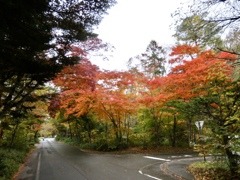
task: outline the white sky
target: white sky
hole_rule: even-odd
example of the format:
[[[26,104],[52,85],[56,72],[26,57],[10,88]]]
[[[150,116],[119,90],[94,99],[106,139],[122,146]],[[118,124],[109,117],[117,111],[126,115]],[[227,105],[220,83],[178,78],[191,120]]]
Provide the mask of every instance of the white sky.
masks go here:
[[[146,49],[151,40],[156,40],[161,46],[165,47],[175,43],[172,37],[174,31],[170,29],[170,25],[174,22],[170,15],[181,5],[179,4],[185,0],[168,0],[164,1],[160,0],[118,0],[118,3],[114,6],[108,11],[108,15],[106,15],[96,31],[100,39],[111,44],[116,48],[109,61],[95,60],[91,61],[96,64],[101,68],[111,70],[121,70],[126,69],[126,63],[128,59],[135,56],[145,52]]]

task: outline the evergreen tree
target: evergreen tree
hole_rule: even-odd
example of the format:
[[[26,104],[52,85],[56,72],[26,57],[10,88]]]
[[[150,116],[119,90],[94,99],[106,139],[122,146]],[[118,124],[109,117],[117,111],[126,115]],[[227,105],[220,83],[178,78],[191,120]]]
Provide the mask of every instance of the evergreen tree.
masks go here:
[[[0,141],[3,134],[3,118],[7,116],[10,117],[18,117],[23,115],[28,109],[34,108],[23,104],[26,102],[31,102],[36,101],[37,97],[33,92],[52,79],[56,74],[62,70],[64,66],[77,63],[80,59],[69,55],[73,45],[81,41],[87,40],[90,37],[97,36],[92,31],[93,27],[99,23],[106,12],[115,2],[114,0],[105,0],[101,1],[91,0],[71,0],[67,1],[61,0],[1,0],[0,15],[0,21],[1,25],[0,30],[0,108]]]

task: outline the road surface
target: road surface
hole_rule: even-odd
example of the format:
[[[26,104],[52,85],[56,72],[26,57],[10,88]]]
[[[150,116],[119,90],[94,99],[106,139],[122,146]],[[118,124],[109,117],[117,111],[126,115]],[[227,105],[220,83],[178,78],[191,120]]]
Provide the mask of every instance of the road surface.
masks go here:
[[[151,179],[160,180],[173,180],[174,178],[166,174],[161,170],[160,166],[175,159],[185,158],[193,156],[188,154],[175,156],[165,155],[152,155],[148,156],[140,154],[123,154],[125,155],[107,154],[89,153],[79,150],[78,148],[72,147],[56,141],[52,138],[46,138],[45,140],[40,142],[32,153],[30,157],[20,173],[16,176],[15,180],[153,180]]]

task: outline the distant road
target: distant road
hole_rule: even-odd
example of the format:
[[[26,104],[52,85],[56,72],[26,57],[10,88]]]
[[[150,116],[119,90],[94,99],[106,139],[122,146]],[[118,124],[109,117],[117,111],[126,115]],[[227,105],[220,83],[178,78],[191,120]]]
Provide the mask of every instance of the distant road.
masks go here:
[[[25,166],[15,180],[149,180],[153,179],[158,180],[173,180],[174,178],[164,174],[160,169],[160,165],[169,161],[172,159],[181,158],[180,156],[160,155],[150,155],[150,156],[139,154],[128,154],[124,155],[108,154],[87,153],[75,148],[56,141],[51,138],[47,138],[38,144],[36,150],[34,150]]]

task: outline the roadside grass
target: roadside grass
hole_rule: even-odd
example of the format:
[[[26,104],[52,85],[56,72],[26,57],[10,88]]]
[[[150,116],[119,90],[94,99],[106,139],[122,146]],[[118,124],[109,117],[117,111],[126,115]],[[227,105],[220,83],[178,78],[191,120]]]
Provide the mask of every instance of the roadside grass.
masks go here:
[[[23,164],[25,162],[26,156],[28,152],[29,151],[23,150],[10,149],[0,148],[0,180],[10,180],[18,170],[22,163]]]
[[[5,148],[1,147],[0,150],[0,180],[8,180],[13,179],[16,174],[19,170],[22,164],[23,165],[25,163],[27,156],[32,148],[33,148],[33,146],[29,146],[29,147],[22,149],[24,148],[14,149]]]
[[[208,161],[204,162],[196,162],[190,165],[189,164],[188,171],[193,174],[194,178],[194,180],[232,180],[231,174],[228,166],[226,162],[224,161]]]

